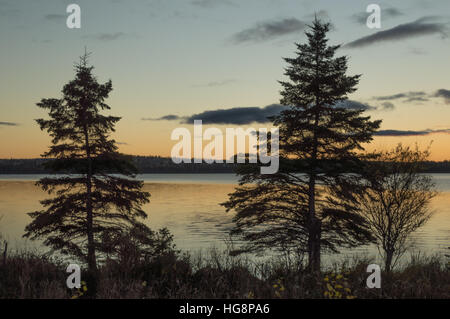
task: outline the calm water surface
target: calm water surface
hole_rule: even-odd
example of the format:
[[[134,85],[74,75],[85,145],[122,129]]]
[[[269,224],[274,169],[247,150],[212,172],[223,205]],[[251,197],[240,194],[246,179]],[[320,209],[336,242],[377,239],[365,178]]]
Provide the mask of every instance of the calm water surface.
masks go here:
[[[179,249],[195,251],[213,247],[223,247],[228,232],[233,225],[232,220],[232,213],[226,213],[223,207],[218,204],[227,200],[227,194],[232,193],[238,178],[232,174],[142,174],[137,177],[145,181],[144,190],[151,192],[151,202],[143,208],[148,214],[147,224],[154,229],[168,227],[173,234],[177,245]],[[25,227],[31,220],[26,213],[32,211],[41,209],[39,201],[48,195],[33,184],[43,175],[0,175],[0,216],[4,216],[0,222],[0,233],[14,246],[19,247],[23,246],[41,248],[39,243],[25,241],[22,237]],[[429,222],[413,236],[415,250],[419,250],[428,254],[439,253],[445,253],[450,244],[450,174],[432,174],[440,194],[432,201],[432,208],[435,213]],[[364,254],[375,255],[377,250],[373,247],[362,247],[348,251],[344,251],[339,256],[347,256]]]

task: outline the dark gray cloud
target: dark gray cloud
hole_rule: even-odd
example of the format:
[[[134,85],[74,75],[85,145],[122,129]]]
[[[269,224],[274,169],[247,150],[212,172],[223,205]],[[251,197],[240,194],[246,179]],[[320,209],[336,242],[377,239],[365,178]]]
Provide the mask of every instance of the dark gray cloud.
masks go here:
[[[377,107],[364,103],[352,100],[346,100],[344,101],[339,102],[334,106],[339,107],[354,110],[366,110],[368,111],[377,109]]]
[[[259,107],[239,107],[228,109],[222,109],[205,111],[197,114],[195,114],[183,119],[182,123],[193,123],[194,120],[202,120],[204,124],[226,124],[243,125],[253,123],[266,123],[270,122],[269,117],[277,115],[288,107],[278,104],[272,104],[261,108]]]
[[[371,99],[378,101],[386,101],[380,105],[387,109],[392,108],[386,103],[390,103],[388,101],[398,100],[402,99],[402,102],[414,102],[419,104],[422,102],[428,102],[432,98],[443,98],[446,104],[450,104],[450,90],[444,89],[439,89],[434,93],[430,94],[422,91],[415,91],[400,93],[384,96],[376,96]]]
[[[413,102],[419,104],[421,104],[421,102],[427,102],[429,101],[428,97],[424,97],[419,96],[415,97],[411,97],[405,100],[404,102]]]
[[[223,5],[235,5],[232,1],[228,0],[194,0],[190,2],[193,5],[204,8],[212,8],[217,7]]]
[[[395,130],[390,129],[386,130],[381,130],[375,133],[374,135],[381,136],[424,136],[432,134],[441,133],[450,134],[450,129],[430,130],[432,129],[420,130],[416,131],[412,130]]]
[[[113,41],[126,36],[126,34],[122,32],[116,32],[114,33],[102,33],[91,35],[84,36],[84,38],[89,39],[93,39],[99,41],[105,41],[105,42],[109,41]]]
[[[165,120],[169,121],[176,120],[180,120],[184,118],[177,115],[174,115],[170,114],[172,115],[167,115],[157,118],[142,118],[142,120],[149,121],[154,121]]]
[[[238,107],[227,109],[208,110],[200,113],[188,116],[167,115],[159,118],[143,118],[143,120],[177,120],[184,124],[193,123],[194,120],[202,120],[204,124],[230,124],[241,125],[253,123],[269,123],[268,117],[278,115],[283,110],[288,108],[279,104],[272,104],[264,107]]]
[[[269,21],[258,23],[254,26],[247,29],[241,31],[235,34],[231,37],[231,41],[236,44],[244,43],[249,42],[259,42],[273,39],[282,36],[293,33],[298,32],[305,29],[306,25],[304,22],[299,20],[295,18],[286,18],[279,20],[273,21]]]
[[[272,122],[267,118],[278,115],[282,111],[288,109],[288,107],[278,104],[272,104],[264,107],[238,107],[227,109],[208,110],[200,113],[188,116],[168,115],[158,118],[144,118],[141,120],[148,120],[157,121],[162,120],[175,121],[179,121],[184,124],[192,124],[194,120],[202,120],[204,124],[225,124],[244,125],[252,123],[267,123]],[[374,110],[378,108],[364,103],[356,102],[358,101],[347,100],[337,104],[336,107],[345,108],[355,110]]]
[[[394,104],[390,102],[386,102],[382,103],[381,104],[376,106],[366,103],[364,103],[352,100],[346,100],[336,104],[337,107],[342,107],[353,110],[375,111],[390,111],[394,109],[395,105]]]
[[[443,89],[439,89],[433,96],[436,97],[441,97],[443,98],[445,103],[448,104],[450,104],[450,90]]]
[[[403,12],[402,12],[396,8],[392,7],[390,8],[381,8],[381,19],[383,20],[392,18],[403,15]],[[367,12],[360,12],[351,16],[351,19],[355,22],[359,24],[366,24],[367,20],[371,13]]]
[[[385,96],[377,96],[373,98],[374,100],[381,101],[390,101],[395,100],[404,99],[404,102],[419,102],[428,101],[427,95],[428,94],[422,91],[413,91],[411,92],[399,93],[397,94]]]
[[[444,37],[447,37],[448,33],[448,23],[436,22],[437,17],[423,17],[413,22],[399,25],[390,29],[378,32],[361,38],[346,44],[345,47],[350,48],[358,48],[367,46],[386,41],[396,41],[426,35],[439,34]]]
[[[0,122],[0,126],[19,126],[19,125],[18,123],[10,122]]]

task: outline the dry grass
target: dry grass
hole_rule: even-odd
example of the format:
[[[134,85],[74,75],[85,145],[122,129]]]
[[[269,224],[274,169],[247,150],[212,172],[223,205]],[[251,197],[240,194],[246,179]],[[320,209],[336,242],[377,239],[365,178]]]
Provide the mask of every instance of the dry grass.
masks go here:
[[[401,269],[396,270],[389,274],[382,273],[382,289],[366,289],[366,267],[371,261],[366,259],[356,261],[351,264],[340,264],[319,274],[310,275],[301,263],[289,262],[279,259],[256,263],[244,258],[231,257],[223,252],[213,250],[206,254],[193,256],[172,253],[158,256],[150,260],[140,260],[124,265],[117,261],[111,259],[100,267],[100,276],[97,298],[264,298],[429,298],[450,298],[450,272],[444,258],[432,257],[414,258]],[[67,289],[65,285],[67,275],[64,262],[35,253],[15,252],[4,261],[0,259],[0,298],[70,298],[77,295],[77,291]],[[332,285],[333,294],[327,293]]]

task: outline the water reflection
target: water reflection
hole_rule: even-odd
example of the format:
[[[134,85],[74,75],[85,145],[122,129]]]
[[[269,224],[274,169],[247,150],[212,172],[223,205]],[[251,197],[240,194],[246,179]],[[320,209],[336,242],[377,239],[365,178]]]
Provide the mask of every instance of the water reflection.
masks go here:
[[[207,249],[213,246],[224,247],[224,241],[228,236],[228,232],[232,226],[232,213],[227,213],[219,204],[227,199],[227,195],[233,191],[236,178],[230,174],[210,174],[185,176],[164,174],[145,175],[146,182],[144,189],[152,194],[150,204],[145,205],[144,209],[148,214],[147,224],[154,229],[167,226],[174,235],[176,244],[180,249],[187,250]],[[0,180],[0,215],[4,216],[0,223],[0,232],[14,246],[40,247],[35,243],[27,241],[21,238],[24,232],[24,228],[32,219],[25,213],[40,209],[39,200],[46,198],[48,195],[23,176],[13,178],[9,175],[8,180]],[[436,212],[429,222],[413,236],[416,249],[429,253],[437,252],[444,253],[450,244],[450,174],[436,174],[435,178],[438,188],[441,192],[432,202],[432,209]],[[376,249],[372,247],[363,247],[355,250],[344,250],[342,256],[349,254],[376,254]]]

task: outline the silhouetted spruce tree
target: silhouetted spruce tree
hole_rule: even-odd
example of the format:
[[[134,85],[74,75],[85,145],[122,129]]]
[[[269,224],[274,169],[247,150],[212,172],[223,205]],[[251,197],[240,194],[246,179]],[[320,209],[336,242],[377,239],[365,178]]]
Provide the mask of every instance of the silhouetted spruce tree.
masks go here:
[[[369,117],[362,116],[363,110],[354,108],[346,100],[348,94],[354,92],[360,76],[347,76],[347,57],[334,57],[339,46],[329,46],[326,36],[330,24],[315,20],[306,35],[308,40],[307,44],[297,44],[297,57],[284,59],[289,65],[284,72],[290,81],[280,82],[283,87],[281,104],[290,107],[274,119],[274,125],[280,128],[280,171],[275,175],[261,175],[258,168],[249,164],[243,166],[237,171],[241,176],[240,185],[223,205],[229,210],[234,209],[236,226],[232,232],[247,242],[238,252],[260,251],[267,248],[295,251],[308,254],[309,266],[312,271],[319,270],[321,250],[337,251],[338,246],[352,247],[373,240],[364,221],[356,212],[356,200],[354,194],[363,190],[360,172],[364,165],[362,144],[371,141],[373,132],[379,127],[381,121],[371,121]]]
[[[76,256],[87,262],[90,281],[88,288],[90,292],[95,294],[97,265],[97,255],[102,249],[101,236],[130,229],[142,223],[138,220],[147,216],[140,206],[149,201],[149,193],[141,191],[144,182],[133,179],[137,171],[131,162],[131,158],[118,153],[115,141],[109,137],[120,117],[102,115],[99,111],[111,109],[105,102],[112,90],[111,80],[101,85],[92,74],[93,67],[87,64],[88,55],[84,54],[75,68],[76,73],[75,78],[63,87],[61,99],[43,99],[36,105],[49,111],[50,119],[38,119],[41,130],[46,130],[52,138],[50,149],[41,156],[51,159],[46,166],[60,176],[41,178],[36,184],[50,194],[54,194],[53,198],[41,201],[45,209],[28,214],[34,219],[26,228],[25,236],[34,239],[45,239],[44,243],[54,249],[66,254]]]

